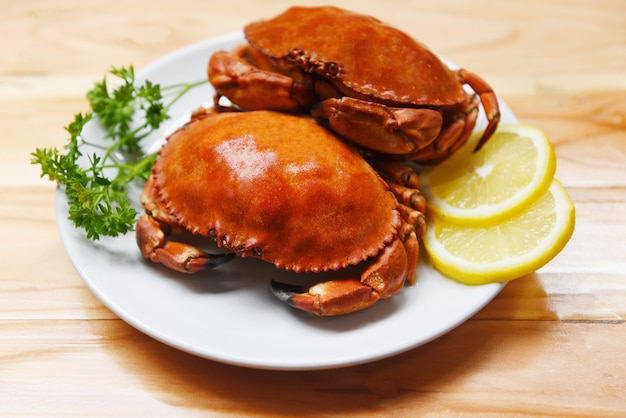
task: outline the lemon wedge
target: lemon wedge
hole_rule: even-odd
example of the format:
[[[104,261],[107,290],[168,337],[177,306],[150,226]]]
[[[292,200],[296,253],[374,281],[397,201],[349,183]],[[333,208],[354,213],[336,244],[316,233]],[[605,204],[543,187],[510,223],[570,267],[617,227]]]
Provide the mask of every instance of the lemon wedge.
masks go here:
[[[423,241],[433,266],[446,275],[462,283],[475,285],[512,280],[533,272],[554,258],[564,247],[569,240],[574,230],[575,218],[575,209],[566,191],[557,179],[553,179],[548,189],[523,210],[510,218],[482,226],[464,226],[449,223],[442,219],[429,218]]]
[[[436,166],[424,170],[420,176],[421,182],[421,189],[428,203],[429,212],[433,215],[452,223],[463,224],[479,224],[505,218],[519,211],[546,191],[550,185],[556,169],[556,158],[550,142],[542,130],[531,126],[521,125],[500,125],[495,133],[479,152],[473,152],[476,142],[482,133],[475,133],[467,143],[448,159]]]

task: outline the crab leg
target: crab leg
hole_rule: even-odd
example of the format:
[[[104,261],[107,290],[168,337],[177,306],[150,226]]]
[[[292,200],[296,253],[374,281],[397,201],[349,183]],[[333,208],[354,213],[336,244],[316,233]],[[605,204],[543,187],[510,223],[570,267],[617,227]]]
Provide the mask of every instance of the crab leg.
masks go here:
[[[156,263],[160,263],[171,269],[185,273],[194,273],[218,266],[232,259],[235,255],[234,253],[216,254],[209,254],[191,245],[179,242],[171,241],[166,241],[166,234],[163,230],[159,222],[149,215],[144,213],[139,219],[136,226],[136,239],[143,257]]]
[[[461,83],[467,83],[479,97],[485,111],[488,122],[488,125],[484,132],[475,149],[476,152],[483,146],[492,135],[498,126],[500,119],[500,112],[496,94],[488,83],[475,73],[462,69],[461,69],[456,73]]]
[[[426,226],[426,218],[424,213],[402,204],[398,205],[398,211],[399,211],[404,222],[410,226],[415,234],[417,239],[421,241],[425,232]]]
[[[415,234],[418,240],[422,239],[426,227],[425,215],[427,207],[426,200],[422,193],[418,190],[419,184],[419,177],[414,169],[401,163],[392,161],[385,161],[375,158],[368,162],[381,174],[389,178],[387,182],[388,186],[399,202],[398,209],[403,220],[412,227]]]
[[[478,115],[478,102],[475,98],[475,96],[471,96],[467,102],[457,112],[451,112],[444,116],[444,127],[437,139],[425,147],[416,152],[406,156],[408,159],[418,163],[431,164],[435,164],[441,162],[451,155],[463,145],[470,136],[475,126]]]
[[[414,169],[399,162],[382,160],[377,158],[371,158],[367,160],[376,170],[378,172],[391,179],[397,183],[403,186],[409,187],[414,189],[418,189],[420,185],[419,177],[417,173]]]
[[[225,96],[233,103],[246,110],[265,109],[284,111],[298,111],[304,106],[308,106],[313,101],[312,88],[303,81],[299,82],[289,76],[255,67],[243,56],[251,50],[244,45],[231,52],[225,51],[218,51],[211,56],[208,68],[208,76],[216,91],[215,101],[217,105],[220,97]]]
[[[389,180],[388,184],[389,188],[396,197],[399,203],[409,207],[422,213],[426,212],[427,205],[426,200],[422,193],[417,189],[405,187]]]
[[[400,291],[407,277],[407,255],[404,244],[398,237],[389,243],[364,271],[359,278],[353,277],[348,277],[319,283],[309,287],[296,286],[272,281],[271,286],[273,293],[282,301],[293,307],[321,316],[340,315],[358,311],[369,307],[375,303],[381,298],[386,298]]]
[[[416,229],[412,224],[405,222],[402,226],[398,236],[402,241],[407,255],[407,274],[406,281],[411,285],[416,284],[417,280],[416,272],[419,260],[419,241],[423,235],[425,227],[425,221],[423,224],[424,229],[419,232]]]
[[[382,104],[353,98],[345,96],[339,99],[333,98],[326,99],[312,109],[313,116],[336,132],[369,149],[389,154],[409,154],[415,152],[431,143],[438,136],[442,126],[442,117],[439,111],[422,108],[392,108]]]

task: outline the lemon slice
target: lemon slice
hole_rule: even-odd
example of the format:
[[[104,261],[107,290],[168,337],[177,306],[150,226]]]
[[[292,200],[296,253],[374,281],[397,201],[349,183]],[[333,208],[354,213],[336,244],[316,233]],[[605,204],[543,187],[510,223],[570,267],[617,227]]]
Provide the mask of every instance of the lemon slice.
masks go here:
[[[474,224],[504,218],[520,210],[549,187],[556,169],[556,160],[553,148],[543,131],[534,127],[522,125],[500,125],[495,133],[479,152],[473,152],[476,142],[482,133],[475,134],[465,145],[449,158],[440,164],[424,171],[421,175],[421,189],[427,200],[430,213],[449,222],[464,224],[470,223]]]
[[[523,211],[512,217],[486,226],[463,226],[450,224],[441,219],[429,218],[423,242],[434,267],[451,278],[467,284],[481,284],[511,280],[533,272],[547,263],[562,250],[573,233],[575,221],[574,215],[575,209],[567,193],[558,180],[554,179],[549,188],[535,201]]]

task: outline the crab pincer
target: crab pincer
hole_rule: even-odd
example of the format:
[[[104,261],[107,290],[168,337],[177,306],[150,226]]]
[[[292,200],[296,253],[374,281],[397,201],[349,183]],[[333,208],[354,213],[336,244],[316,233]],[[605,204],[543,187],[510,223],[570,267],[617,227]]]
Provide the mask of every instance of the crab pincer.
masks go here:
[[[354,312],[370,307],[381,298],[386,298],[400,291],[403,287],[407,277],[407,254],[403,244],[397,237],[388,245],[372,260],[359,277],[345,277],[318,283],[310,287],[298,286],[272,281],[271,287],[273,292],[279,299],[293,307],[321,316],[329,316]]]

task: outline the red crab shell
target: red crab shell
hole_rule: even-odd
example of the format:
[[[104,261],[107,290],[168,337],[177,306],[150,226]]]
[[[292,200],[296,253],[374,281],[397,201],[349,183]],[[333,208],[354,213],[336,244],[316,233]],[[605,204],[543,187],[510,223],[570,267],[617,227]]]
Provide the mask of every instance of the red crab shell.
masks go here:
[[[153,180],[159,202],[176,221],[178,225],[194,233],[212,237],[220,245],[241,255],[261,258],[287,270],[316,272],[337,269],[356,264],[378,253],[397,233],[401,218],[396,209],[398,203],[386,184],[352,147],[341,141],[310,118],[266,111],[210,114],[195,119],[169,137],[167,144],[163,147],[153,169]]]
[[[430,50],[403,32],[372,17],[351,12],[334,7],[309,8],[305,7],[293,7],[272,19],[251,23],[245,27],[244,32],[248,43],[254,48],[273,60],[280,68],[281,62],[288,63],[290,51],[297,49],[310,54],[312,60],[327,63],[335,63],[337,67],[331,83],[345,95],[369,99],[392,106],[414,105],[419,106],[453,106],[467,101],[467,95],[454,72],[450,71]],[[327,28],[338,28],[335,33]]]
[[[365,150],[382,155],[432,164],[440,162],[456,151],[469,137],[475,127],[481,101],[488,123],[475,149],[479,150],[495,131],[500,119],[498,100],[492,88],[478,75],[465,69],[451,70],[430,50],[406,34],[374,18],[334,7],[294,7],[273,18],[249,24],[244,29],[247,42],[229,51],[217,51],[210,57],[207,70],[208,76],[216,91],[214,102],[218,108],[224,108],[221,97],[228,98],[233,107],[243,110],[267,109],[310,114],[319,122]],[[470,86],[473,91],[465,91],[464,85]]]

